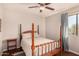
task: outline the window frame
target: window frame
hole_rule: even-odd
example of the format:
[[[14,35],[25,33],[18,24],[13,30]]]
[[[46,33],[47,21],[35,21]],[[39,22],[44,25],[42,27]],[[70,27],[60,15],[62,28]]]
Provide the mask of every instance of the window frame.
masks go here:
[[[78,26],[79,22],[78,24],[79,18],[78,19],[79,12],[78,14],[68,15],[68,17],[75,15],[76,15],[76,29],[75,27],[76,31],[76,37],[78,34],[78,28],[79,24]],[[68,20],[69,20],[69,19],[68,18]]]

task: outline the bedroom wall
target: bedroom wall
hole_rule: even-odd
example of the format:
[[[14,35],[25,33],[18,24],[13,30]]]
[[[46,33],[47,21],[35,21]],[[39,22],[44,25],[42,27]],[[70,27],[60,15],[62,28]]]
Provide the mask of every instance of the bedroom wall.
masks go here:
[[[40,30],[40,36],[45,37],[45,19],[35,14],[29,13],[31,12],[25,11],[27,10],[22,8],[25,8],[21,5],[15,4],[6,4],[2,7],[4,7],[4,11],[3,24],[3,50],[6,50],[7,46],[6,45],[6,40],[9,38],[18,37],[18,28],[19,24],[22,24],[22,31],[24,31],[28,28],[25,28],[32,25],[32,22],[36,24],[39,24]],[[18,45],[19,48],[19,43],[16,45]],[[17,41],[19,42],[19,40]]]
[[[79,46],[78,48],[79,42],[79,34],[78,36],[74,35],[69,35],[69,51],[70,51],[74,53],[79,55]]]
[[[50,39],[58,40],[60,37],[60,29],[61,19],[60,15],[61,17],[60,13],[59,13],[52,15],[46,18],[46,37]]]

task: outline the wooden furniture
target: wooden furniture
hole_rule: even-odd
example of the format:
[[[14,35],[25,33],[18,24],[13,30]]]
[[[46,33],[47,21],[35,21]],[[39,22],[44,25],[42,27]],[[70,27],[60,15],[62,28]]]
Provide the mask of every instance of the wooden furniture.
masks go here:
[[[17,39],[15,38],[10,38],[12,39],[8,39],[7,42],[7,50],[9,51],[10,48],[15,48],[16,50],[17,46]],[[14,44],[11,44],[12,43]]]
[[[56,54],[61,51],[60,50],[61,45],[60,47],[61,43],[60,41],[62,40],[55,41],[53,42],[49,42],[38,45],[35,45],[34,40],[34,35],[35,37],[34,33],[37,32],[39,35],[39,25],[37,31],[34,30],[34,23],[32,23],[32,29],[27,31],[25,31],[21,34],[25,34],[30,33],[32,34],[32,47],[31,45],[32,52],[32,56],[35,56],[35,48],[38,48],[38,55],[39,57],[39,52],[40,48],[39,50],[40,46],[42,48],[41,55],[42,56],[47,56],[45,55],[51,56]],[[52,49],[52,45],[53,43],[55,48],[56,47],[57,47],[57,43],[55,46],[55,43],[58,42],[59,47],[58,48],[54,49]],[[48,47],[48,51],[47,53],[46,50]],[[44,51],[45,49],[45,53],[43,53]],[[50,49],[51,47],[51,50],[49,50]],[[61,39],[61,38],[60,37],[60,39]],[[45,48],[44,49],[44,47],[45,47]]]
[[[3,56],[15,56],[13,55],[19,52],[20,52],[24,51],[20,48],[16,48],[18,49],[12,49],[8,51],[4,51],[2,55]]]

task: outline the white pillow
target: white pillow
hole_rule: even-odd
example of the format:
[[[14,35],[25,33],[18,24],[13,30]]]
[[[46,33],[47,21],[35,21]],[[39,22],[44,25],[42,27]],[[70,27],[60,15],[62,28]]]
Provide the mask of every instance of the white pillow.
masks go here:
[[[32,38],[32,37],[31,33],[25,33],[27,34],[22,34],[22,38],[27,38],[25,39],[31,38]]]

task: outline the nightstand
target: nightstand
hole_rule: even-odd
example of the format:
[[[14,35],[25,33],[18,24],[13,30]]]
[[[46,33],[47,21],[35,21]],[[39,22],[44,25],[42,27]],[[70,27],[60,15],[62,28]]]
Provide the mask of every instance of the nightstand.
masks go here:
[[[9,52],[9,49],[14,48],[16,49],[17,47],[17,39],[15,38],[10,38],[12,39],[7,39],[7,49]]]

